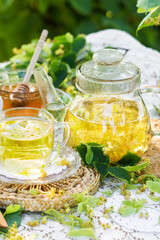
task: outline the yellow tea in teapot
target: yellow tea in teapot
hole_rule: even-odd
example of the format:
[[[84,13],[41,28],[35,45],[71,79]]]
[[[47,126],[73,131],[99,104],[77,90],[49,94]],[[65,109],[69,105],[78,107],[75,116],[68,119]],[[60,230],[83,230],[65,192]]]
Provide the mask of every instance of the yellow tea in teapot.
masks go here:
[[[70,135],[68,143],[69,146],[74,147],[82,142],[96,142],[105,146],[105,153],[109,155],[112,162],[116,162],[129,151],[140,155],[146,151],[151,140],[150,134],[148,130],[150,128],[150,124],[148,115],[146,111],[141,109],[135,101],[127,100],[120,99],[115,97],[100,97],[96,97],[82,98],[76,98],[73,102],[70,109],[67,112],[65,120],[69,124],[70,128]]]
[[[51,124],[46,120],[41,119],[34,117],[13,117],[5,120],[0,121],[0,160],[5,169],[15,174],[23,174],[28,176],[36,174],[40,174],[40,172],[47,159],[49,158],[52,150],[53,144],[53,128]]]

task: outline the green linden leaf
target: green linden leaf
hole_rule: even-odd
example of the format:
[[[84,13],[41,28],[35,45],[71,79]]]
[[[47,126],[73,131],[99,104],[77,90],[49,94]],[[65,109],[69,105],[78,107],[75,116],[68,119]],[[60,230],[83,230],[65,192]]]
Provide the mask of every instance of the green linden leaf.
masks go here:
[[[78,217],[74,215],[69,215],[68,217],[73,223],[73,227],[75,225],[75,221],[79,223],[79,225],[82,225],[84,222],[84,220],[79,217]]]
[[[77,209],[79,214],[80,213],[81,213],[85,211],[86,210],[86,206],[88,202],[88,198],[86,201],[82,202],[79,203]]]
[[[37,196],[39,194],[39,190],[37,189],[32,188],[32,189],[29,190],[29,193],[35,196]]]
[[[85,165],[92,167],[94,167],[94,164],[92,163],[96,162],[109,164],[109,156],[104,156],[103,150],[103,146],[97,143],[93,143],[93,142],[91,143],[81,143],[80,145],[76,146],[76,150],[80,153],[79,154],[81,157]],[[86,158],[87,151],[91,152],[92,151],[93,153],[93,157],[91,162],[89,161],[91,163],[87,163]],[[92,155],[91,155],[89,160],[91,159]],[[90,150],[91,147],[91,151]],[[88,157],[87,158],[88,160]]]
[[[110,166],[106,163],[102,162],[102,163],[94,161],[93,164],[94,166],[101,175],[103,177],[105,177],[108,173],[108,166]]]
[[[91,14],[92,6],[92,0],[80,0],[82,1],[76,0],[70,0],[69,2],[75,11],[77,11],[79,14],[87,16]]]
[[[65,42],[67,42],[72,43],[73,41],[73,35],[72,34],[68,32],[68,33],[54,37],[55,44],[56,43],[58,42],[62,44]]]
[[[62,223],[64,222],[64,215],[57,211],[58,210],[52,209],[48,209],[50,210],[46,210],[45,213],[51,216],[53,216],[59,221]]]
[[[76,149],[78,152],[85,165],[92,166],[93,168],[93,164],[92,163],[88,165],[86,162],[86,161],[85,157],[87,153],[87,149],[86,144],[85,146],[82,142],[80,145],[76,146]]]
[[[67,67],[65,63],[63,64],[61,63],[60,67],[59,65],[59,70],[58,70],[55,72],[54,73],[52,76],[53,80],[53,83],[55,87],[60,87],[63,83],[63,82],[67,76],[68,72]]]
[[[91,164],[91,163],[93,159],[93,153],[91,149],[91,146],[87,145],[87,152],[85,158],[85,159],[87,163],[87,164]]]
[[[147,195],[152,201],[156,202],[160,201],[160,197],[158,197]]]
[[[29,53],[30,55],[31,53],[31,57],[32,56],[35,50],[35,44],[34,46],[31,42],[31,44],[23,44],[21,47],[23,51],[24,49],[24,51]]]
[[[111,195],[112,197],[112,192],[109,190],[102,192],[104,194],[110,197]]]
[[[71,68],[75,68],[76,66],[76,54],[74,53],[67,53],[63,56],[62,61],[68,64]]]
[[[130,177],[129,172],[124,169],[120,167],[108,167],[107,171],[108,171],[109,174],[117,178],[125,181],[130,182]]]
[[[160,179],[154,175],[148,174],[144,174],[143,176],[145,179],[152,180],[155,182],[160,182]]]
[[[77,53],[82,49],[85,47],[86,42],[85,38],[78,36],[73,40],[72,47],[72,51]]]
[[[138,0],[137,4],[138,10],[139,13],[151,11],[152,9],[160,5],[160,1],[158,0]]]
[[[88,192],[86,191],[84,191],[80,193],[74,193],[73,196],[78,203],[85,201],[88,197]]]
[[[127,184],[126,189],[129,190],[136,190],[137,188],[137,186],[132,184]]]
[[[144,13],[152,11],[152,10],[156,8],[153,8],[155,7],[151,8],[146,11],[145,9],[139,8],[137,10],[138,13]]]
[[[23,211],[19,211],[5,215],[5,219],[8,225],[8,227],[10,227],[16,222],[18,228],[21,224],[22,212]],[[0,228],[0,232],[7,233],[9,228],[3,229],[4,228]]]
[[[109,162],[110,160],[108,155],[104,155],[103,148],[103,146],[99,144],[98,145],[94,143],[87,143],[90,145],[93,152],[93,162],[98,162],[96,161],[103,163],[109,164]]]
[[[80,213],[85,212],[88,206],[94,208],[97,206],[98,206],[99,202],[100,202],[99,198],[92,196],[90,196],[88,195],[87,199],[82,202],[78,203],[78,213]]]
[[[81,229],[71,230],[69,231],[68,236],[75,237],[82,237],[80,236],[89,237],[95,239],[97,239],[94,232],[92,228],[79,228]]]
[[[6,214],[10,214],[20,211],[24,210],[23,209],[20,205],[16,204],[14,205],[9,205],[6,209],[5,214],[4,212],[4,217]]]
[[[135,213],[135,208],[134,208],[131,206],[127,206],[123,205],[125,206],[120,207],[118,210],[119,213],[124,217],[130,216],[131,215]]]
[[[136,213],[142,208],[147,201],[145,200],[147,199],[137,199],[137,201],[133,201],[125,200],[122,202],[123,205],[135,208]]]
[[[88,192],[86,191],[85,191],[81,193],[74,193],[73,195],[74,199],[78,202],[78,212],[80,213],[84,211],[86,211],[87,206],[89,206],[93,208],[96,208],[94,207],[98,206],[98,205],[100,201],[100,199],[94,196],[90,196]]]
[[[68,69],[69,65],[64,62],[59,61],[61,60],[55,59],[53,60],[52,60],[49,66],[49,73],[52,77],[53,79],[53,83],[55,87],[57,87],[61,86],[61,85],[66,77],[68,73]]]
[[[97,147],[102,148],[102,145],[99,144],[95,142],[91,142],[86,144],[90,145],[89,146],[93,147]]]
[[[30,57],[26,55],[22,54],[17,54],[19,55],[16,55],[10,58],[10,61],[13,62],[20,64],[29,62],[30,61]]]
[[[156,25],[156,22],[158,25],[158,18],[160,15],[160,6],[155,8],[148,14],[147,15],[140,23],[138,27],[136,32],[137,32],[141,29],[146,27]]]
[[[155,192],[160,193],[160,182],[147,181],[146,185],[149,189],[151,192]]]
[[[128,151],[117,163],[119,165],[124,167],[129,166],[133,166],[138,163],[140,163],[138,162],[142,159],[140,157],[133,153]]]
[[[122,168],[126,170],[128,171],[131,172],[139,171],[145,168],[149,163],[150,162],[145,162],[143,163],[138,165],[132,166],[126,166]]]
[[[157,105],[153,105],[155,109],[158,113],[160,116],[160,105],[156,106]]]

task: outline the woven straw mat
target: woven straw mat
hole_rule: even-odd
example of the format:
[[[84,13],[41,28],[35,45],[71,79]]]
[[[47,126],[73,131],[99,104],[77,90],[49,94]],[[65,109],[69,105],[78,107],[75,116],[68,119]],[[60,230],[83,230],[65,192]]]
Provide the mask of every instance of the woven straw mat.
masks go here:
[[[57,210],[64,208],[67,203],[70,206],[74,206],[77,204],[73,197],[73,193],[79,193],[89,189],[89,194],[94,194],[97,190],[99,186],[99,182],[100,176],[95,169],[85,167],[81,166],[76,174],[73,175],[68,178],[55,182],[47,184],[31,185],[9,184],[4,183],[0,183],[0,207],[5,208],[11,204],[18,204],[22,206],[25,210],[32,211],[44,211],[53,208]],[[40,193],[36,197],[28,191],[32,189],[38,189]],[[55,191],[55,195],[50,197],[46,194],[52,192],[53,189]],[[60,197],[60,191],[64,193]]]
[[[144,157],[148,157],[150,159],[150,163],[148,169],[150,173],[151,174],[156,175],[154,176],[160,177],[160,137],[153,136],[152,139],[151,143],[148,149],[144,155],[142,156]],[[151,121],[152,129],[153,131],[160,132],[160,120],[158,119],[152,119]]]

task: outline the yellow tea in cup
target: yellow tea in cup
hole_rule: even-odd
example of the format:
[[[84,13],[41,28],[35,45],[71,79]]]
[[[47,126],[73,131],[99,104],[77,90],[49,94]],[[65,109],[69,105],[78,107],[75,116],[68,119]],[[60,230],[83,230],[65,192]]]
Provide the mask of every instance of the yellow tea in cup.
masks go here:
[[[54,136],[54,128],[53,123],[54,119],[47,111],[38,109],[30,108],[26,109],[22,108],[13,109],[7,110],[1,113],[2,115],[0,118],[0,157],[2,166],[8,171],[14,174],[20,174],[31,177],[40,177],[43,168],[47,162],[50,157],[53,148]]]

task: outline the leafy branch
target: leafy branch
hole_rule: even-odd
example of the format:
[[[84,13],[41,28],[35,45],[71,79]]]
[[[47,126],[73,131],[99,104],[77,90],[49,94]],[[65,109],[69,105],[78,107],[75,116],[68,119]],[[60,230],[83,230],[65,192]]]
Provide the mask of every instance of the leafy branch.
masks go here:
[[[76,66],[84,61],[91,59],[92,53],[90,49],[91,45],[87,44],[84,35],[78,35],[75,37],[70,33],[65,33],[67,34],[56,36],[53,40],[47,39],[47,40],[42,50],[36,66],[42,65],[52,78],[53,79],[53,83],[55,87],[62,87],[66,89],[69,86],[73,84],[75,78]],[[5,67],[8,69],[22,68],[25,69],[28,65],[33,54],[38,40],[34,40],[29,44],[22,45],[20,49],[15,48],[13,51],[15,55],[9,60],[11,62]]]
[[[156,26],[160,25],[160,1],[158,0],[138,0],[137,5],[138,9],[137,12],[140,13],[145,13],[147,14],[143,20],[142,20],[137,29],[137,32],[141,29],[145,27],[151,26],[155,25]]]
[[[99,144],[95,143],[91,142],[93,143],[81,143],[78,147],[77,145],[76,149],[79,153],[85,165],[91,167],[95,167],[100,174],[102,179],[105,177],[109,177],[112,176],[127,182],[129,183],[130,181],[130,172],[134,172],[140,171],[145,168],[148,164],[148,162],[146,162],[139,164],[141,160],[141,158],[135,154],[128,151],[117,163],[113,165],[110,161],[109,155],[104,155],[103,148],[103,146]]]

